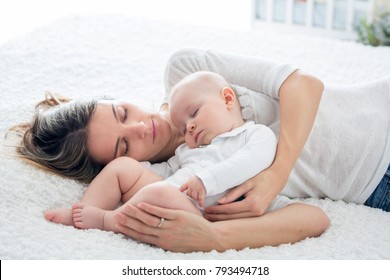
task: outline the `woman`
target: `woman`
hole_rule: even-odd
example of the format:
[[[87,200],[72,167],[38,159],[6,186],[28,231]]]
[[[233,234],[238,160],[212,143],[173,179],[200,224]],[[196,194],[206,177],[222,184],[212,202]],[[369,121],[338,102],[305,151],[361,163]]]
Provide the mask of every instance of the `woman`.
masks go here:
[[[298,241],[308,236],[316,236],[322,233],[329,224],[325,214],[316,207],[296,207],[290,206],[265,214],[266,209],[280,191],[291,198],[306,197],[328,197],[361,204],[366,203],[373,207],[382,208],[389,207],[389,202],[379,205],[371,201],[384,187],[377,187],[386,172],[390,161],[389,143],[389,79],[362,87],[348,88],[329,88],[324,95],[317,119],[312,130],[323,91],[323,85],[319,80],[287,65],[277,65],[258,59],[231,55],[213,51],[181,50],[171,57],[166,70],[166,93],[183,77],[196,71],[205,70],[217,72],[235,86],[240,98],[243,117],[270,126],[279,137],[276,157],[272,166],[232,191],[226,197],[223,205],[207,208],[207,218],[220,222],[212,223],[184,212],[158,208],[150,205],[140,204],[139,208],[129,207],[117,217],[120,231],[138,240],[174,251],[215,250],[221,251],[231,248],[257,247]],[[57,148],[62,137],[46,139],[37,132],[54,129],[60,124],[47,121],[33,127],[32,132],[27,132],[20,153],[64,175],[84,181],[90,181],[104,165],[119,156],[129,156],[140,161],[147,160],[155,162],[169,158],[177,146],[183,142],[167,116],[147,113],[132,104],[109,101],[101,101],[96,105],[85,106],[89,113],[85,118],[71,117],[74,122],[61,132],[79,143],[73,153],[63,152],[63,158],[75,157],[66,163],[57,164],[60,152],[51,161],[33,153],[37,150],[46,154],[38,144],[49,147],[47,153]],[[72,110],[66,106],[73,106],[76,112],[80,105],[64,105],[62,115]],[[50,119],[50,114],[59,114],[60,109],[39,117],[44,120]],[[364,127],[372,139],[365,139],[360,126]],[[375,106],[376,111],[364,110],[368,106]],[[250,89],[260,94],[249,94],[245,88]],[[246,198],[234,203],[241,195]],[[63,147],[73,147],[65,141]],[[82,128],[75,132],[77,124]],[[341,147],[335,152],[334,147]],[[59,119],[68,118],[63,115]],[[31,143],[31,148],[25,149]]]

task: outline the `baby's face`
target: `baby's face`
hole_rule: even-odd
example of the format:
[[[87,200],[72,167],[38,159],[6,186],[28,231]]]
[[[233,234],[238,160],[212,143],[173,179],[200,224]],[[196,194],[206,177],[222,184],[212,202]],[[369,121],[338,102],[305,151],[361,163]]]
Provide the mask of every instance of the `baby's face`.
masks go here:
[[[204,145],[210,144],[213,138],[220,134],[231,130],[233,126],[232,116],[226,105],[225,100],[221,92],[200,92],[199,90],[189,87],[185,87],[175,92],[171,99],[170,110],[171,120],[178,129],[181,134],[185,136],[185,143],[191,148],[195,148]]]

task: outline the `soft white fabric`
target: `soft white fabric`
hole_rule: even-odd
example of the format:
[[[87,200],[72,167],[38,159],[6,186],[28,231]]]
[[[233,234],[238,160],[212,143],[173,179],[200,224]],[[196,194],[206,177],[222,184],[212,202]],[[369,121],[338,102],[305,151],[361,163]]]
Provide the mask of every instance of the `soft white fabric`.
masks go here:
[[[168,59],[175,50],[185,47],[222,50],[228,52],[264,57],[271,61],[293,65],[319,77],[327,84],[331,83],[347,85],[373,81],[390,75],[390,48],[383,47],[375,48],[354,43],[265,30],[249,32],[230,31],[196,27],[179,23],[159,22],[121,16],[67,17],[0,46],[0,131],[5,132],[11,125],[28,120],[32,116],[34,104],[43,98],[44,91],[48,90],[76,98],[86,98],[105,95],[131,100],[142,105],[157,109],[164,91],[164,68]],[[318,238],[309,238],[294,244],[237,251],[179,254],[169,252],[130,240],[122,235],[98,230],[80,230],[47,222],[43,217],[43,210],[59,207],[69,207],[80,199],[85,188],[80,184],[43,171],[12,157],[13,149],[0,144],[0,259],[234,259],[390,259],[390,215],[380,210],[339,201],[308,199],[304,201],[319,206],[329,215],[331,222],[329,229]],[[14,143],[11,136],[6,142]],[[336,142],[332,151],[337,152]]]
[[[328,198],[363,204],[376,187],[385,173],[390,162],[390,75],[388,77],[368,84],[349,86],[330,86],[326,85],[313,130],[291,174],[282,194],[292,198]],[[165,79],[168,91],[178,80],[191,73],[202,70],[217,72],[226,78],[228,82],[237,85],[236,89],[243,107],[243,117],[269,126],[278,136],[279,128],[279,98],[278,94],[280,87],[285,80],[296,68],[288,65],[272,63],[263,59],[257,59],[234,55],[213,50],[206,51],[186,49],[179,52],[172,56],[165,72]]]
[[[222,197],[229,189],[241,184],[261,171],[269,167],[273,162],[276,150],[276,139],[274,133],[267,127],[263,125],[255,125],[254,122],[247,122],[244,125],[219,135],[213,139],[209,145],[202,146],[198,148],[191,149],[184,143],[176,149],[175,155],[166,162],[151,165],[150,168],[158,174],[164,177],[166,182],[178,188],[194,176],[200,178],[205,188],[207,194],[204,203],[204,207],[200,207],[197,203],[195,205],[201,209],[217,204],[218,199]]]

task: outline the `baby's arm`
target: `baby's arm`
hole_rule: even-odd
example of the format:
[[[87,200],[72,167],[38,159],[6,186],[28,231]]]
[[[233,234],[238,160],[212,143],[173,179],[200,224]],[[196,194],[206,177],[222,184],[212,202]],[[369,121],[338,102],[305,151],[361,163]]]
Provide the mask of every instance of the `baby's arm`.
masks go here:
[[[204,186],[202,181],[196,176],[194,176],[190,179],[180,187],[180,191],[185,192],[183,191],[187,191],[187,195],[198,202],[200,207],[203,207],[206,194],[206,190]]]
[[[231,156],[225,160],[206,168],[195,174],[196,176],[200,178],[204,185],[208,195],[212,195],[221,193],[242,183],[254,176],[271,165],[274,159],[277,143],[276,138],[272,130],[265,126],[261,125],[256,125],[248,129],[248,139],[245,145],[235,152],[233,150]]]

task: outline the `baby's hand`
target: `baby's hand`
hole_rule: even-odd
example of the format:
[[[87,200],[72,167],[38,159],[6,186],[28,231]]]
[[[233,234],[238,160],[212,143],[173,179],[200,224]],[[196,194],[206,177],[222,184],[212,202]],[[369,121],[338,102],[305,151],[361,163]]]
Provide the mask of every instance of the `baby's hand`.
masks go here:
[[[202,182],[198,177],[194,176],[193,177],[186,182],[186,183],[181,186],[179,190],[182,192],[187,191],[187,195],[198,202],[200,207],[203,207],[206,194],[206,190]]]

